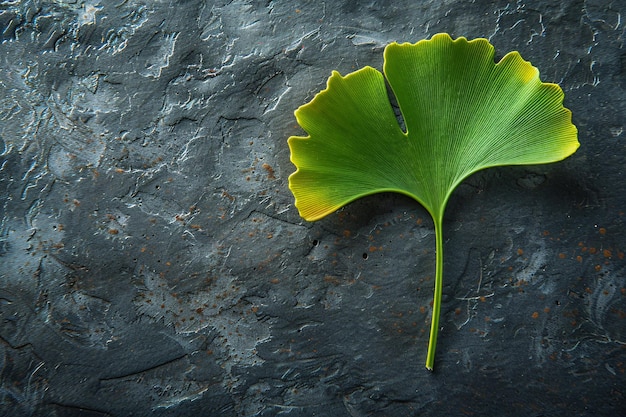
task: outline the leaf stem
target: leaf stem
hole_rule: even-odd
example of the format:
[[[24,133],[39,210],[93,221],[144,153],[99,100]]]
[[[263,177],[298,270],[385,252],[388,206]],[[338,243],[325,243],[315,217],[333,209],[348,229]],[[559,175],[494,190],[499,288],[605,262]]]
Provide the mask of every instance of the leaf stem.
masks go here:
[[[434,293],[433,306],[431,325],[426,363],[426,367],[429,371],[433,371],[436,347],[439,328],[439,319],[441,307],[441,303],[443,282],[443,229],[442,225],[443,221],[442,216],[433,216],[436,242],[436,269]]]

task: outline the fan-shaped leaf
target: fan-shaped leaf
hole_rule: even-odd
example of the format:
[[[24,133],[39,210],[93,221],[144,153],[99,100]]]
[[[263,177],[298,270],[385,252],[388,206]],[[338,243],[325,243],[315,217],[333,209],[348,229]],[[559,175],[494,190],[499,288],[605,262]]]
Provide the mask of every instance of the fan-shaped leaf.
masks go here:
[[[560,161],[578,149],[577,130],[571,122],[571,112],[563,107],[563,93],[558,85],[540,82],[538,70],[512,51],[495,64],[493,46],[485,39],[468,40],[462,37],[454,40],[447,34],[439,34],[415,44],[389,44],[384,51],[384,75],[369,66],[345,76],[333,71],[326,88],[309,103],[296,110],[296,119],[309,136],[289,138],[291,158],[297,169],[288,180],[301,216],[307,220],[318,220],[357,198],[374,193],[390,191],[406,194],[421,203],[433,217],[437,238],[437,271],[432,325],[427,367],[432,369],[438,322],[443,261],[442,254],[441,224],[447,200],[456,186],[475,171],[494,166],[540,164]],[[385,77],[397,101],[407,131],[402,130],[389,99]]]

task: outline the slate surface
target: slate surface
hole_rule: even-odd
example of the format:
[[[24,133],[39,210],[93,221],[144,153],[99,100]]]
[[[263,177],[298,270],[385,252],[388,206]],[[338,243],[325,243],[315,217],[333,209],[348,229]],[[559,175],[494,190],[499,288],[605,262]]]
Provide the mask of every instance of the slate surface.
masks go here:
[[[380,416],[449,415],[602,416],[626,414],[625,151],[626,7],[622,1],[258,1],[24,1],[0,1],[0,414],[15,416]],[[382,48],[391,41],[415,42],[439,32],[491,39],[499,57],[514,49],[540,69],[543,81],[558,82],[563,88],[583,145],[573,157],[556,165],[491,169],[473,176],[456,190],[445,216],[446,252],[444,300],[435,373],[424,370],[434,270],[434,235],[429,215],[417,203],[395,194],[368,197],[313,225],[299,218],[286,182],[293,169],[285,139],[301,132],[291,112],[323,88],[333,68],[344,74],[366,65],[382,68]]]

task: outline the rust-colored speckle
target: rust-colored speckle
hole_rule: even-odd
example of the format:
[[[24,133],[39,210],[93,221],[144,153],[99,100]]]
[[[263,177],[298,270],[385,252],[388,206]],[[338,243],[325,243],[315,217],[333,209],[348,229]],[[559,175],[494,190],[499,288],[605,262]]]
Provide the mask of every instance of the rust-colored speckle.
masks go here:
[[[331,284],[335,285],[339,285],[341,283],[340,279],[334,276],[329,275],[325,275],[327,276],[324,276],[324,281]]]
[[[558,259],[564,259],[566,258],[566,254],[564,253],[559,253],[558,257],[560,258]]]
[[[266,163],[263,163],[262,166],[263,169],[266,170],[268,179],[276,179],[274,170],[272,166]]]
[[[606,229],[602,227],[598,229],[598,231],[600,234],[601,235],[606,235]]]
[[[534,319],[537,319],[539,316],[539,312],[535,311],[536,312],[533,312],[531,317]]]
[[[604,249],[603,252],[603,256],[606,258],[611,258],[612,256],[612,251],[609,249]]]
[[[524,250],[520,248],[517,249],[517,254],[518,256],[522,256],[524,254]]]
[[[227,192],[226,191],[222,191],[222,197],[225,197],[231,201],[231,202],[235,200],[235,197],[231,195]]]

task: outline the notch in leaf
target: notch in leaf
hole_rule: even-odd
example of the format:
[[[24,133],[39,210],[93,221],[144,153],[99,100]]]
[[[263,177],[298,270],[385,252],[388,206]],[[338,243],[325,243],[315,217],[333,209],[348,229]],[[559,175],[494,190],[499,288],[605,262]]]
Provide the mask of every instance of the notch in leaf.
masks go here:
[[[439,34],[411,45],[392,43],[385,48],[383,74],[369,66],[344,76],[334,71],[328,81],[327,88],[316,95],[313,100],[294,111],[297,121],[309,136],[288,138],[291,160],[297,169],[289,178],[289,186],[295,197],[295,205],[304,219],[314,222],[358,198],[380,192],[397,192],[412,197],[424,206],[433,218],[436,240],[436,274],[430,336],[426,361],[426,369],[433,370],[441,303],[443,271],[443,246],[442,227],[444,210],[451,193],[465,178],[480,170],[494,166],[542,164],[559,161],[574,153],[579,146],[576,127],[571,123],[571,112],[563,106],[563,93],[559,85],[540,82],[538,70],[514,51],[504,56],[498,63],[494,63],[494,47],[485,39],[468,40],[463,37],[454,40],[447,34]],[[397,101],[407,130],[402,131],[388,97],[385,77]]]

